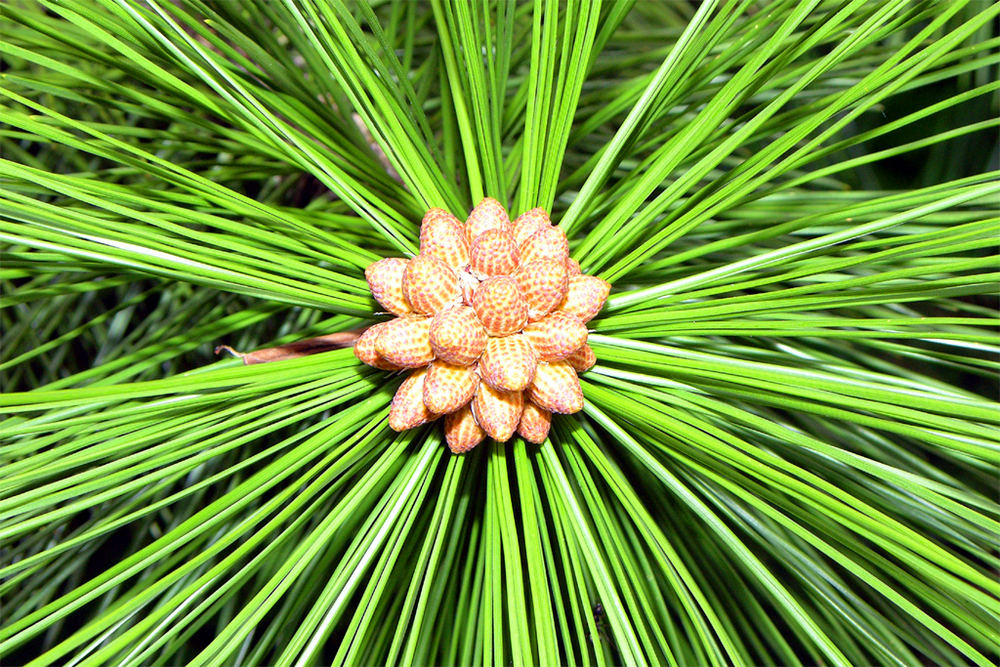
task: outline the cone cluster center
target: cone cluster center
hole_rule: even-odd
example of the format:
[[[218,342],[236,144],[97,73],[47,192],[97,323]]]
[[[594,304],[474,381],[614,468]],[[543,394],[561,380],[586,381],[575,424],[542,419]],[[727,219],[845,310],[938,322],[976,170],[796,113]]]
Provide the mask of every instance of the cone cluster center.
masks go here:
[[[370,327],[355,344],[355,355],[364,363],[388,371],[413,369],[397,391],[388,415],[390,427],[401,432],[444,416],[445,439],[453,453],[471,450],[487,436],[503,443],[516,432],[529,442],[542,443],[548,435],[552,413],[569,414],[582,410],[584,400],[577,374],[591,368],[597,360],[587,342],[587,323],[602,309],[611,285],[600,278],[581,274],[579,264],[569,257],[567,237],[542,208],[531,209],[511,221],[503,205],[488,197],[475,207],[464,223],[444,209],[428,210],[420,227],[420,253],[411,259],[385,258],[366,268],[366,278],[376,301],[396,318]]]

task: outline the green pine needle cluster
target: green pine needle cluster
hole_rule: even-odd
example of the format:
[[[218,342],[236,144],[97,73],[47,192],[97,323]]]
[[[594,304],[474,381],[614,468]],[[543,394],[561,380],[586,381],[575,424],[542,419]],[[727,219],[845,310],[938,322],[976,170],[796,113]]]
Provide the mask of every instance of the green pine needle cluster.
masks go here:
[[[0,9],[0,415],[0,662],[39,665],[844,665],[995,664],[1000,656],[1000,547],[997,289],[1000,5],[979,0],[179,0],[9,0]],[[379,257],[412,255],[423,211],[442,206],[461,217],[485,195],[519,212],[541,205],[566,232],[582,268],[614,283],[606,309],[590,324],[598,365],[581,377],[587,405],[581,414],[556,419],[547,443],[484,443],[467,456],[450,455],[435,424],[397,435],[387,426],[388,405],[400,378],[359,364],[349,348],[252,367],[211,354],[219,342],[247,350],[365,326],[378,319],[362,271]]]

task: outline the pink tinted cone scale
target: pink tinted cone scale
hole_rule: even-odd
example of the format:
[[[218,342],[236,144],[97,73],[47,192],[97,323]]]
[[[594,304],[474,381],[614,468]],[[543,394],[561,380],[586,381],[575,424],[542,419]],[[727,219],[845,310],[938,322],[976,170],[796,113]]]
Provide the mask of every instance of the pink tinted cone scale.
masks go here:
[[[375,343],[375,348],[384,360],[402,368],[417,368],[428,365],[434,358],[434,353],[431,349],[430,336],[430,318],[414,315],[404,315],[384,324]]]
[[[513,435],[519,422],[523,408],[523,399],[522,392],[502,392],[494,389],[484,382],[481,382],[471,403],[473,414],[480,427],[492,438],[500,442],[506,441]]]
[[[520,247],[520,257],[522,263],[529,263],[538,259],[547,258],[563,262],[567,262],[569,249],[567,239],[564,232],[560,228],[552,226],[542,228],[527,239]]]
[[[541,444],[548,436],[551,424],[551,417],[552,413],[539,407],[530,401],[525,404],[517,430],[518,434],[527,441],[536,444]]]
[[[479,426],[474,417],[470,405],[466,405],[456,412],[446,415],[444,421],[444,429],[446,441],[449,448],[453,453],[458,454],[464,453],[470,450],[480,443],[487,436],[484,430]]]
[[[529,323],[538,320],[553,311],[565,299],[568,283],[568,276],[565,263],[553,259],[543,258],[527,264],[520,266],[514,276],[528,305],[528,313]]]
[[[542,208],[534,208],[522,214],[515,219],[512,224],[512,229],[515,242],[519,248],[528,238],[541,229],[551,224],[548,214]]]
[[[586,342],[583,346],[566,357],[566,361],[579,373],[587,371],[596,364],[596,355],[590,346]]]
[[[541,361],[557,361],[563,359],[586,343],[588,332],[584,324],[573,316],[563,312],[555,311],[539,321],[528,324],[523,331],[523,335],[533,344]]]
[[[412,259],[390,258],[373,263],[365,272],[372,294],[382,307],[399,317],[370,327],[356,341],[354,353],[361,362],[385,370],[413,369],[393,397],[389,425],[398,431],[413,428],[442,416],[446,442],[453,453],[467,453],[487,436],[502,442],[517,432],[528,442],[541,443],[548,437],[552,413],[569,414],[583,409],[583,396],[577,373],[591,368],[597,360],[587,342],[586,322],[601,311],[611,286],[597,277],[581,275],[579,264],[568,256],[569,245],[564,233],[540,207],[524,212],[512,222],[506,210],[495,200],[487,197],[475,207],[464,223],[443,209],[429,209],[421,222],[419,254]]]
[[[423,401],[423,388],[427,372],[425,368],[412,373],[399,387],[392,401],[389,414],[389,425],[393,430],[401,431],[416,427],[433,420],[436,416],[427,409]]]
[[[417,315],[400,316],[386,324],[379,333],[376,343],[376,348],[380,356],[386,361],[399,367],[410,368],[425,366],[433,360],[434,356],[429,340],[430,318]]]

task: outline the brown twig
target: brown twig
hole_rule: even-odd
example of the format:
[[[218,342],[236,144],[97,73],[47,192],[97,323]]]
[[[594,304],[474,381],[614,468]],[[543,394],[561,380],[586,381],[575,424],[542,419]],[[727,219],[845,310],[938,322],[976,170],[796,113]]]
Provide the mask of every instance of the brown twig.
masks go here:
[[[238,351],[227,345],[218,345],[215,349],[215,354],[220,354],[224,351],[242,359],[245,365],[249,365],[297,358],[321,352],[353,346],[365,329],[357,329],[348,331],[335,333],[244,353]]]

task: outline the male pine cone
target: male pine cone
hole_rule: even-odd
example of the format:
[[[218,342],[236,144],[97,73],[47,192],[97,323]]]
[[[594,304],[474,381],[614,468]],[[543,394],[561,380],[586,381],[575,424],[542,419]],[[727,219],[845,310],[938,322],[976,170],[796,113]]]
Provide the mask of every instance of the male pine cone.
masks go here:
[[[393,396],[388,425],[398,432],[419,426],[443,416],[446,442],[453,453],[465,453],[488,436],[503,443],[516,432],[527,441],[540,444],[548,437],[552,413],[570,414],[583,409],[583,397],[577,374],[594,366],[596,358],[588,344],[586,323],[603,308],[611,285],[598,277],[581,275],[578,263],[569,258],[567,237],[542,208],[531,209],[511,221],[501,203],[487,197],[474,208],[465,223],[446,211],[435,208],[425,213],[420,230],[420,253],[412,259],[386,258],[371,264],[364,273],[376,302],[397,318],[369,327],[355,345],[355,356],[365,364],[387,371],[414,369]]]

